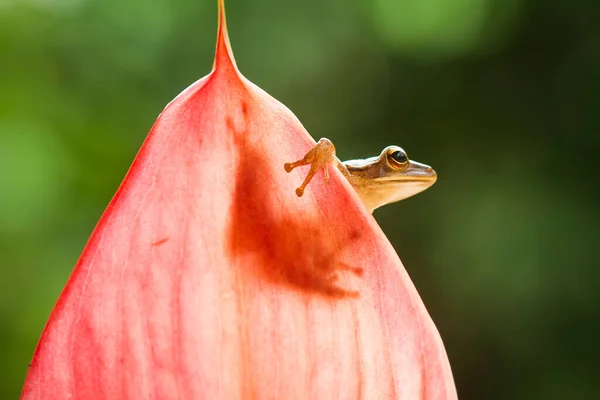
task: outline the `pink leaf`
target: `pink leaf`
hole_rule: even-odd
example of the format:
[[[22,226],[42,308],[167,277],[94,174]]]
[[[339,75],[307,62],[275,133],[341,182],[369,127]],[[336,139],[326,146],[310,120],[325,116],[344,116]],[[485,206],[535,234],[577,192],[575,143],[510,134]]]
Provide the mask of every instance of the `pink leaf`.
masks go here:
[[[124,181],[99,222],[58,301],[39,342],[23,390],[22,399],[432,399],[456,399],[456,391],[441,338],[393,248],[342,175],[332,167],[328,186],[319,172],[300,199],[293,190],[304,180],[305,170],[284,171],[284,163],[300,159],[315,143],[291,111],[239,74],[227,38],[223,5],[220,1],[219,29],[214,71],[185,90],[166,107],[151,130]]]

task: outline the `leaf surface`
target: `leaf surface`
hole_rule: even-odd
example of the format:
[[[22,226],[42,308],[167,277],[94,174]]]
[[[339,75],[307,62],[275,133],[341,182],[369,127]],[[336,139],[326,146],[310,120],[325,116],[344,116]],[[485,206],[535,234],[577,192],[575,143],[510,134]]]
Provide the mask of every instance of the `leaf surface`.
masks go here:
[[[282,165],[301,158],[315,143],[295,116],[284,106],[242,76],[237,68],[228,41],[222,2],[214,70],[185,90],[165,108],[152,128],[122,184],[95,229],[53,311],[36,350],[21,399],[456,399],[456,393],[447,357],[440,336],[392,246],[341,174],[331,166],[328,185],[320,172],[300,199],[294,192],[306,175],[300,167],[288,175]]]

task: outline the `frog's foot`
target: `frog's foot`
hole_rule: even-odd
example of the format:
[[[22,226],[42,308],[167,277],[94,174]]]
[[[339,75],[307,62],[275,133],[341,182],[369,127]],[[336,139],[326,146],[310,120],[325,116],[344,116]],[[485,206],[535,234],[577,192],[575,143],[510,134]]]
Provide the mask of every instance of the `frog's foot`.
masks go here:
[[[324,292],[329,296],[339,298],[356,298],[360,297],[359,292],[354,290],[349,290],[337,285],[339,278],[337,273],[333,272],[325,279],[325,283]]]
[[[362,277],[364,274],[364,269],[360,267],[356,267],[341,263],[339,266],[340,269],[346,270],[350,272],[359,277]]]
[[[296,189],[296,194],[300,197],[303,195],[305,187],[310,181],[319,169],[324,168],[325,182],[328,183],[329,175],[327,167],[327,163],[335,161],[335,147],[331,141],[325,138],[321,138],[313,148],[305,155],[303,159],[291,163],[287,163],[284,165],[285,171],[289,173],[296,167],[310,164],[310,169],[304,181],[300,187]]]

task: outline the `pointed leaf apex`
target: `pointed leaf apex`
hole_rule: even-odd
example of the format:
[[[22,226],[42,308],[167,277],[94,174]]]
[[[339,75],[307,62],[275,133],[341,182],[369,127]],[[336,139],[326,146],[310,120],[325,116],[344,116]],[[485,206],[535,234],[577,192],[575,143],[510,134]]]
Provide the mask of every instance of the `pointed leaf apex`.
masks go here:
[[[231,67],[236,71],[238,71],[229,40],[227,30],[225,10],[224,0],[218,0],[218,29],[216,51],[213,69],[215,71],[221,69],[227,69]]]

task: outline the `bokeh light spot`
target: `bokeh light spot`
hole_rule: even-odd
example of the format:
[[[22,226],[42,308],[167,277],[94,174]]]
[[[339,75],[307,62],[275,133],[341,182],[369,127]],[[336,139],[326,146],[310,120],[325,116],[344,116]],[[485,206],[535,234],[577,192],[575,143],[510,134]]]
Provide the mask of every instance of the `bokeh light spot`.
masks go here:
[[[386,43],[399,51],[418,57],[440,57],[449,56],[466,52],[475,48],[479,42],[490,4],[488,0],[375,0],[373,4],[374,10],[374,24],[380,36]]]
[[[40,222],[52,215],[56,205],[60,202],[61,194],[66,182],[66,154],[59,141],[55,139],[51,133],[38,126],[19,121],[11,123],[7,121],[0,121],[0,194],[0,232],[25,232],[40,225]]]

